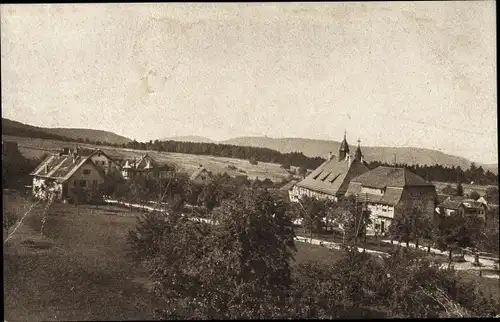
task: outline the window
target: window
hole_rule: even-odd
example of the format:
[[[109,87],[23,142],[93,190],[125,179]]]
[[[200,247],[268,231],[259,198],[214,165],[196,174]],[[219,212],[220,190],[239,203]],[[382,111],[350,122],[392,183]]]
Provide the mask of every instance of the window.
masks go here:
[[[74,181],[74,186],[78,185],[77,184],[77,181],[75,179]]]
[[[93,187],[96,188],[97,186],[97,180],[93,180]]]
[[[87,181],[85,180],[80,180],[80,187],[86,187],[87,185]]]
[[[83,172],[84,175],[89,175],[91,171],[89,170],[91,169],[84,169]]]

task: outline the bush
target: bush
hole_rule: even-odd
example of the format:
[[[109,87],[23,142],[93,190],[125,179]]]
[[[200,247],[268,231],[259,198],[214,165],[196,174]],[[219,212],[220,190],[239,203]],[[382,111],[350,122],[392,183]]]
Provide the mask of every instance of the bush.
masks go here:
[[[255,165],[259,164],[258,163],[256,159],[256,158],[253,157],[249,159],[250,164]]]
[[[279,167],[283,169],[289,170],[291,166],[289,165],[291,164],[283,164]]]
[[[3,214],[3,228],[5,232],[9,232],[8,231],[17,221],[17,216],[16,212],[12,209],[4,209]]]
[[[469,198],[476,200],[480,198],[481,197],[479,193],[476,191],[471,191],[469,194]]]

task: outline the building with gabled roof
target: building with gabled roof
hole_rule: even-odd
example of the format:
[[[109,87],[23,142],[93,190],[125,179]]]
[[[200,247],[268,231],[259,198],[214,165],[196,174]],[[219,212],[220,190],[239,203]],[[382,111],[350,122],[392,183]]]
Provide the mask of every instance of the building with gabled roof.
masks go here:
[[[291,180],[291,181],[287,183],[278,189],[281,191],[287,191],[287,192],[293,189],[293,188],[298,181],[296,180]]]
[[[370,211],[373,224],[371,230],[377,230],[380,232],[386,232],[392,221],[396,218],[403,215],[410,207],[415,207],[421,211],[423,215],[433,216],[437,197],[435,186],[430,182],[422,178],[405,168],[388,167],[380,166],[376,168],[352,179],[349,185],[346,195],[354,195],[358,201],[364,203]]]
[[[192,173],[190,177],[190,181],[196,184],[207,184],[211,183],[213,179],[211,174],[206,168],[201,165]]]
[[[88,157],[98,166],[103,169],[106,174],[107,174],[113,171],[115,172],[119,172],[119,165],[116,161],[103,151],[100,149],[94,149],[77,146],[73,149],[67,147],[62,149],[59,155],[76,155],[84,157]]]
[[[321,199],[330,199],[337,200],[346,193],[351,179],[369,171],[363,159],[359,142],[354,156],[349,155],[349,146],[346,139],[346,134],[340,146],[338,160],[330,153],[328,159],[316,169],[307,176],[301,181],[295,184],[289,194],[291,201],[297,202],[302,196],[306,196]]]
[[[147,153],[142,155],[139,159],[127,160],[122,160],[120,163],[121,170],[121,174],[124,179],[129,179],[137,176],[161,178],[174,178],[176,175],[175,171],[173,167],[166,164],[161,165],[152,157]]]
[[[449,216],[454,214],[469,215],[477,215],[486,220],[486,214],[488,210],[488,206],[483,202],[468,198],[457,196],[449,197],[445,200],[437,205],[436,211],[442,214]]]
[[[75,154],[68,154],[64,155],[62,153],[49,155],[31,174],[33,177],[33,195],[36,199],[41,197],[43,187],[48,185],[49,181],[55,183],[56,199],[73,199],[75,195],[74,188],[80,188],[83,190],[98,190],[100,185],[105,181],[105,175],[104,170],[95,164],[92,160],[90,156],[82,156]]]

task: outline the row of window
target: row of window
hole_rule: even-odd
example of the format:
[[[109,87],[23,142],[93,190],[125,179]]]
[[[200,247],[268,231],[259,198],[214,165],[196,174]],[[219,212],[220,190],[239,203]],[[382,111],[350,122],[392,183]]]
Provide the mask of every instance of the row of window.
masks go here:
[[[87,187],[87,180],[74,180],[74,186],[76,187],[79,182],[79,186],[83,188]],[[97,180],[93,180],[92,183],[92,187],[95,188],[98,186]]]

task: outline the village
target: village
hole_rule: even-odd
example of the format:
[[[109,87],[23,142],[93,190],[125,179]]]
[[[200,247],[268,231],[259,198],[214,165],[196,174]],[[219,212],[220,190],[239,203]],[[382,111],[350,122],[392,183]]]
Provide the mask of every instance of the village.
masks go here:
[[[371,223],[367,233],[383,235],[388,232],[391,223],[395,217],[405,216],[401,212],[412,206],[416,207],[423,216],[443,213],[449,216],[457,212],[463,215],[476,215],[487,223],[498,216],[498,203],[488,203],[483,195],[475,199],[464,196],[452,196],[438,193],[432,183],[404,168],[380,166],[370,171],[366,166],[359,141],[354,153],[351,153],[345,134],[337,154],[330,152],[326,161],[300,181],[293,180],[278,189],[288,193],[290,201],[298,203],[303,196],[336,201],[345,196],[355,196],[358,202],[364,204],[370,212]],[[175,177],[175,172],[166,165],[160,165],[146,153],[138,160],[123,160],[113,159],[99,149],[63,148],[61,152],[49,156],[32,172],[33,182],[30,187],[34,198],[44,192],[42,188],[49,181],[56,182],[55,188],[58,200],[67,202],[72,200],[76,190],[98,191],[105,181],[117,176],[126,180],[137,177],[147,177],[161,179]],[[190,176],[190,180],[194,183],[203,185],[211,183],[212,174],[202,164]]]
[[[334,3],[285,3],[1,4],[2,73],[2,158],[4,322],[19,321],[190,320],[500,318],[500,236],[495,29],[494,2],[416,2]]]
[[[285,184],[278,182],[263,187],[273,196],[290,204],[295,233],[294,240],[300,244],[310,245],[300,251],[306,259],[314,254],[313,247],[339,251],[352,243],[360,253],[388,259],[394,246],[420,250],[424,256],[430,256],[445,269],[450,267],[474,274],[485,281],[498,279],[498,258],[494,250],[499,248],[494,236],[491,246],[487,227],[498,226],[498,205],[490,197],[471,194],[463,196],[438,193],[434,184],[405,168],[385,166],[368,169],[359,140],[353,154],[345,134],[337,153],[331,152],[319,167],[305,173],[301,179],[294,178]],[[130,216],[140,218],[144,212],[169,214],[179,211],[192,220],[211,225],[217,224],[211,214],[224,205],[224,201],[238,196],[230,194],[245,186],[226,174],[209,172],[202,164],[190,173],[181,173],[171,164],[160,164],[146,152],[136,159],[113,158],[99,148],[82,148],[75,144],[66,146],[45,156],[29,174],[32,181],[23,190],[13,194],[40,204],[38,214],[41,223],[40,232],[63,211],[73,212],[74,206],[79,217],[93,218],[100,213],[110,211],[116,207],[138,211]],[[456,234],[431,237],[431,231],[442,228],[432,227],[447,218],[456,224]],[[2,141],[4,158],[21,155],[16,141]],[[12,222],[5,242],[12,243],[11,239],[24,218],[32,211],[33,203],[22,218]],[[473,218],[474,226],[453,218]],[[479,237],[466,236],[473,229],[480,229]],[[34,245],[45,242],[29,239]],[[353,224],[358,227],[352,236]],[[252,184],[251,189],[262,189]],[[8,196],[13,193],[3,189]]]

